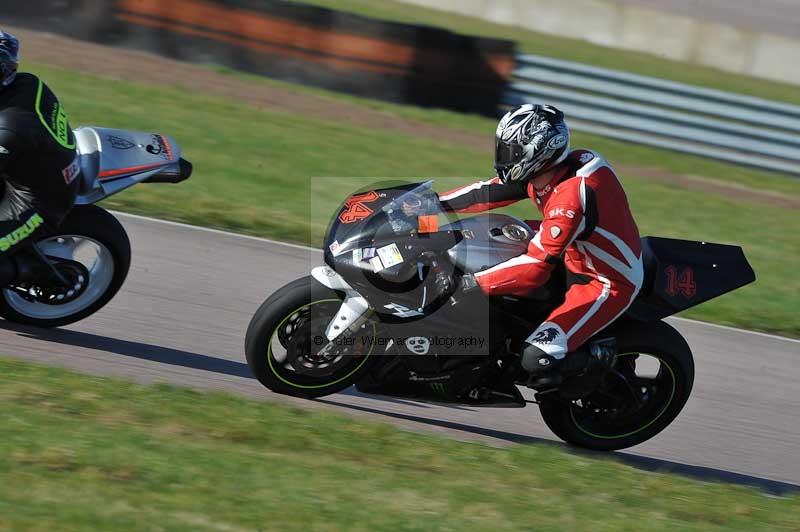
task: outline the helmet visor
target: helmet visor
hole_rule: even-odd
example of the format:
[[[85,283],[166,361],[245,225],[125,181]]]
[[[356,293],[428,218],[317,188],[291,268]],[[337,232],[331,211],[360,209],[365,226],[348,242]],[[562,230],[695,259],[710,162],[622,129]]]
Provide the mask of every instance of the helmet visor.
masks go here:
[[[15,63],[19,63],[19,42],[17,38],[10,34],[0,30],[0,61],[4,62]]]
[[[524,153],[523,145],[516,143],[511,143],[498,140],[497,139],[495,149],[495,169],[507,168],[522,161]]]
[[[0,30],[0,86],[7,86],[12,82],[17,71],[18,63],[19,43],[16,37]]]

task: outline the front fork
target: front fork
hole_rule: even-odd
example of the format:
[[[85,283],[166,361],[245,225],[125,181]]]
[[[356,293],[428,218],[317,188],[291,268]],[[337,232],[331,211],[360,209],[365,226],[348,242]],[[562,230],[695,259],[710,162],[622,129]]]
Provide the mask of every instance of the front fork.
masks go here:
[[[313,268],[311,273],[312,277],[323,285],[333,290],[345,293],[345,298],[336,314],[326,328],[326,337],[329,341],[328,348],[340,335],[349,336],[357,331],[369,318],[373,312],[365,298],[349,285],[337,272],[326,266]]]

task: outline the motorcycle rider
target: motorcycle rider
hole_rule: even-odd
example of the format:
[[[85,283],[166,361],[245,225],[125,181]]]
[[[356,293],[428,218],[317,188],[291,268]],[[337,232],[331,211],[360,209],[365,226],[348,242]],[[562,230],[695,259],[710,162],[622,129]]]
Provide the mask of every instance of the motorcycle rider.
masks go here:
[[[494,164],[497,175],[493,179],[468,185],[440,194],[439,201],[445,210],[464,213],[473,213],[506,206],[528,197],[535,203],[543,218],[534,237],[529,244],[527,253],[511,259],[464,279],[466,285],[475,283],[488,295],[513,295],[522,296],[545,283],[557,263],[562,262],[575,281],[567,289],[565,299],[523,343],[521,366],[535,379],[548,380],[568,354],[576,351],[593,335],[614,320],[628,308],[641,288],[643,277],[640,237],[621,183],[608,163],[594,151],[569,149],[570,134],[562,112],[552,106],[527,104],[511,110],[500,121],[496,131]],[[444,281],[445,290],[453,286],[451,278]]]
[[[30,239],[47,225],[58,226],[73,206],[77,192],[80,169],[74,136],[66,114],[55,94],[36,75],[17,72],[19,61],[19,40],[12,35],[0,29],[0,176],[4,182],[4,194],[0,202],[0,255],[6,255],[16,251],[21,243]],[[5,282],[10,282],[19,271],[4,272]]]

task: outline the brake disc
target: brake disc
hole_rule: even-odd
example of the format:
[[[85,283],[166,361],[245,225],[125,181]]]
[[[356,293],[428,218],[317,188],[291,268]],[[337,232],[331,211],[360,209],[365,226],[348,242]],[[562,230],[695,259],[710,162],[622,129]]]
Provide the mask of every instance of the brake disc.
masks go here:
[[[89,285],[90,274],[87,268],[79,262],[55,257],[48,257],[54,261],[53,265],[62,276],[68,281],[67,285],[52,275],[46,280],[25,283],[8,286],[28,301],[41,303],[49,305],[61,305],[73,301],[82,295]]]

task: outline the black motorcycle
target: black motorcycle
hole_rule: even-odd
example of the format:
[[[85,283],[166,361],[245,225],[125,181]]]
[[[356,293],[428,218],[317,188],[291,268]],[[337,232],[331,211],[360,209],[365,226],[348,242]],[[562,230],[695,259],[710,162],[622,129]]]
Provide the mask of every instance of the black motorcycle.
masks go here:
[[[447,213],[425,211],[424,215],[412,214],[416,206],[435,205],[430,182],[367,191],[348,198],[329,227],[325,241],[324,266],[278,290],[263,303],[254,316],[246,334],[246,358],[258,381],[274,392],[308,398],[333,394],[355,384],[362,392],[402,397],[420,401],[490,407],[522,407],[528,403],[518,388],[530,383],[519,363],[520,344],[564,298],[565,290],[575,280],[563,267],[556,269],[547,284],[525,297],[485,297],[479,289],[441,292],[435,279],[445,271],[458,277],[486,269],[525,252],[534,232],[526,223],[508,215],[484,214],[459,220]],[[560,438],[575,445],[598,450],[615,450],[639,444],[659,433],[675,419],[690,396],[694,377],[693,354],[683,337],[662,319],[756,280],[741,247],[645,236],[642,241],[645,277],[642,289],[629,309],[567,359],[556,378],[535,386],[535,400],[547,425]]]

